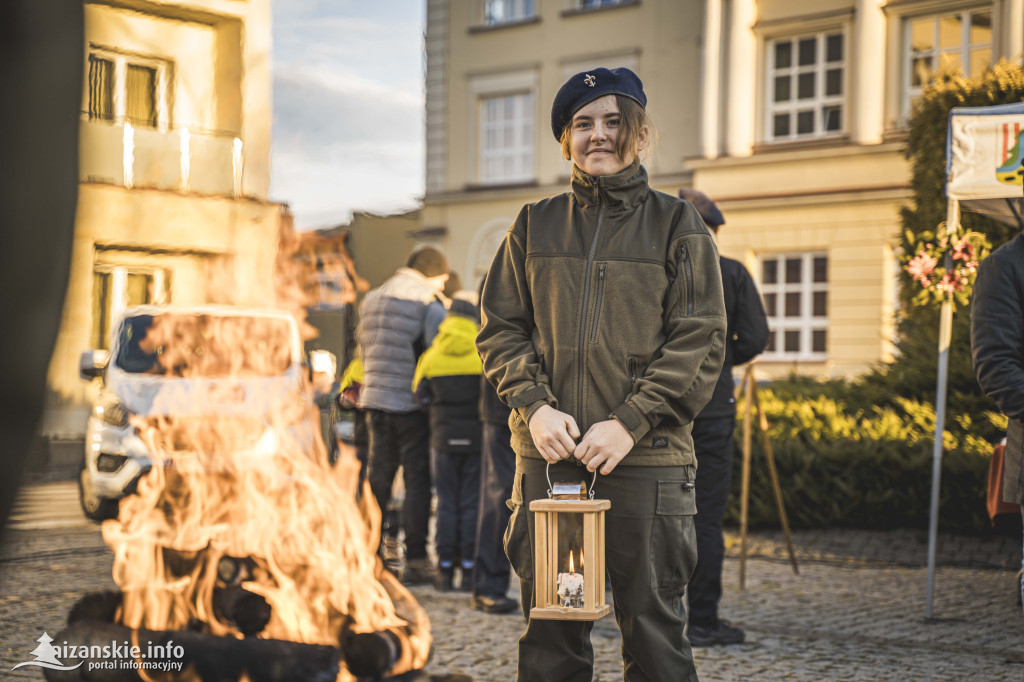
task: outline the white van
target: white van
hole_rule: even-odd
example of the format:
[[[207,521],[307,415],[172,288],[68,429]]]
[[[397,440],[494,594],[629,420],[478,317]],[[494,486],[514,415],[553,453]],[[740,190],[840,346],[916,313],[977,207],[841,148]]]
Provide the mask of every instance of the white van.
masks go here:
[[[79,478],[81,506],[87,517],[97,521],[117,516],[118,500],[134,491],[137,481],[158,462],[172,467],[177,459],[196,456],[196,448],[227,447],[251,457],[273,453],[282,435],[304,445],[307,453],[316,428],[307,417],[311,398],[304,382],[305,368],[297,324],[288,312],[224,307],[192,307],[141,306],[128,309],[113,322],[110,350],[90,350],[81,355],[80,374],[86,380],[100,379],[101,383],[88,421],[83,462]],[[199,446],[187,434],[201,433],[204,428],[215,432]],[[148,425],[187,424],[187,428],[176,430],[149,429]],[[159,439],[159,457],[152,452],[155,437]],[[228,440],[219,436],[222,432],[231,434]]]

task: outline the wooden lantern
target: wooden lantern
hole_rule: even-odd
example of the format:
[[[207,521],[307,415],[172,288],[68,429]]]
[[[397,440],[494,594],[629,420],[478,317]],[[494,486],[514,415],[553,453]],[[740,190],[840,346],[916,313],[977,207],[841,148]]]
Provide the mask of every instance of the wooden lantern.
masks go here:
[[[595,621],[611,611],[605,600],[605,511],[610,509],[610,500],[588,499],[585,483],[557,483],[550,486],[549,499],[532,500],[528,509],[535,514],[534,560],[535,580],[534,604],[529,617],[542,619]]]

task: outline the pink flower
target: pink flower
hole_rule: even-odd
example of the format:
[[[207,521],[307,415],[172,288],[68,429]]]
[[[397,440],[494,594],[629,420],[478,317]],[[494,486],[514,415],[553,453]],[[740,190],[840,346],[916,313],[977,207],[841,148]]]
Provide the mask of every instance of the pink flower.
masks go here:
[[[972,260],[974,257],[974,245],[969,242],[966,235],[954,244],[952,258],[960,260]]]
[[[915,281],[918,281],[927,286],[928,277],[934,270],[937,264],[937,259],[928,255],[921,251],[919,254],[909,261],[905,268]]]

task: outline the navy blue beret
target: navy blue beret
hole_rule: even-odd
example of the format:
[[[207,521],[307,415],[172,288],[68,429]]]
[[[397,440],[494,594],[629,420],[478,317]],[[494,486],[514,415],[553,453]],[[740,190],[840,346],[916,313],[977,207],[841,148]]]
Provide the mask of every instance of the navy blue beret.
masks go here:
[[[581,108],[587,104],[606,95],[613,94],[623,95],[639,103],[642,107],[646,107],[647,100],[641,80],[634,72],[627,68],[622,67],[609,70],[602,67],[576,74],[567,80],[559,90],[554,99],[551,114],[552,130],[556,140],[560,141],[564,127],[571,122],[573,115]]]
[[[714,202],[704,193],[694,189],[686,188],[679,189],[679,197],[690,202],[698,212],[705,224],[711,227],[718,227],[725,223],[724,218],[720,210]]]

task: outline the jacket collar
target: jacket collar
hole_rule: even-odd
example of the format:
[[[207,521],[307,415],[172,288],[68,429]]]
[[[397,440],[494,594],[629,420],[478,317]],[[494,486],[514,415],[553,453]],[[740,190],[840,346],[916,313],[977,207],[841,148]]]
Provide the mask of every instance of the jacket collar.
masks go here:
[[[580,205],[587,207],[597,205],[599,196],[611,210],[634,208],[644,200],[649,192],[648,175],[645,168],[640,164],[639,159],[635,159],[632,164],[616,174],[598,177],[587,174],[574,165],[572,170],[571,185],[572,192]]]

